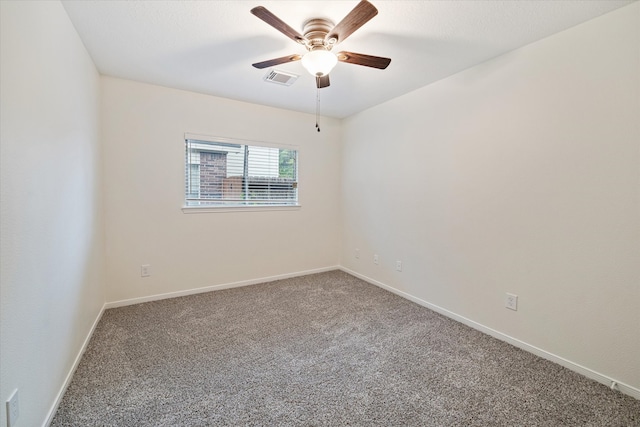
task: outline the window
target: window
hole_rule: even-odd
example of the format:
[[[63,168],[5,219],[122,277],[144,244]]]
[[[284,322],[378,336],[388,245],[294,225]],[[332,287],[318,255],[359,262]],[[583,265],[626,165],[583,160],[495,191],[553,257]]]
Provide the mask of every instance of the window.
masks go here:
[[[186,137],[185,175],[185,206],[190,207],[236,207],[277,206],[298,206],[298,184],[297,179],[298,165],[297,161],[298,155],[297,150],[264,145],[250,145],[241,141],[217,138]]]

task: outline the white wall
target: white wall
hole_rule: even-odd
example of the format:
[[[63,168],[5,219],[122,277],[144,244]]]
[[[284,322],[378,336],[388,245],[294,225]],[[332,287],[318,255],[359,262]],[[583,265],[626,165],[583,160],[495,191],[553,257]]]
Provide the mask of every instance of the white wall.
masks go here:
[[[112,302],[329,267],[339,264],[340,122],[332,119],[323,119],[321,134],[314,130],[314,116],[113,78],[102,77],[102,138],[104,143],[107,271],[108,288],[107,301]],[[185,214],[181,209],[184,203],[184,132],[213,136],[299,145],[299,196],[302,207],[298,210],[228,212]],[[141,264],[151,264],[152,277],[140,278]]]
[[[342,263],[348,269],[616,380],[640,389],[640,33],[640,3],[634,4],[492,60],[345,120],[343,163],[343,240]],[[520,295],[518,312],[504,308],[505,291]],[[395,260],[403,260],[403,272],[395,271]],[[378,267],[371,262],[374,253],[381,255]],[[354,257],[355,248],[362,250],[360,260]]]
[[[45,420],[81,347],[104,303],[103,274],[103,236],[101,196],[99,129],[99,76],[60,2],[23,2],[1,1],[0,6],[0,57],[1,223],[0,312],[1,322],[0,355],[0,425],[6,425],[5,401],[14,389],[19,388],[20,412],[18,426],[38,426]]]

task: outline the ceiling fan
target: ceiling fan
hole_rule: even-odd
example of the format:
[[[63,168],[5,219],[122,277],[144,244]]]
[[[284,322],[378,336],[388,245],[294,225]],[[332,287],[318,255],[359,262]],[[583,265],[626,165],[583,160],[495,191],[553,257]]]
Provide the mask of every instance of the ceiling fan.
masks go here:
[[[316,79],[316,84],[318,89],[330,86],[329,74],[338,61],[380,69],[386,69],[392,59],[344,51],[335,54],[331,52],[333,47],[344,40],[376,15],[378,11],[373,5],[366,0],[361,0],[335,27],[332,22],[323,18],[314,18],[306,21],[303,27],[303,34],[299,33],[264,7],[260,6],[251,9],[251,13],[288,37],[299,44],[304,45],[308,52],[303,55],[295,54],[252,64],[255,68],[261,69],[285,63],[301,60],[302,64]]]

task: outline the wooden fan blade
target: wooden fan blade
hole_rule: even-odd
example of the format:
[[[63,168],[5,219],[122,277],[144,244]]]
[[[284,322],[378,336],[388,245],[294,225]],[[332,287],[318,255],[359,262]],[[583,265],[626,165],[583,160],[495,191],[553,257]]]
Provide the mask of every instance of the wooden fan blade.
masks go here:
[[[325,76],[317,77],[316,78],[317,89],[324,88],[330,86],[330,84],[329,75],[323,75]]]
[[[289,62],[299,61],[303,56],[296,54],[277,58],[257,63],[252,64],[255,68],[262,69]]]
[[[365,0],[361,0],[351,12],[331,30],[325,38],[328,41],[335,39],[334,45],[343,41],[351,34],[375,16],[377,15],[378,11],[372,4]]]
[[[251,8],[251,13],[271,26],[293,40],[299,43],[303,43],[307,40],[304,37],[291,27],[264,7],[262,6],[258,6],[252,9]]]
[[[386,69],[389,64],[390,64],[391,60],[390,58],[381,57],[344,51],[337,54],[338,61],[380,69]]]

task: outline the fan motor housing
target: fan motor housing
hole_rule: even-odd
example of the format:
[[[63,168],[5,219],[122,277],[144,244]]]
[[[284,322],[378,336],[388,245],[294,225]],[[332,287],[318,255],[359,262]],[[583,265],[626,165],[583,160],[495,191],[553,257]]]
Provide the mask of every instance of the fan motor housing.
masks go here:
[[[325,37],[334,26],[333,22],[327,19],[319,18],[315,18],[307,21],[303,27],[303,31],[304,37],[309,41],[307,46],[311,49],[319,47],[323,47],[329,50],[333,44],[325,41]]]

